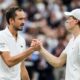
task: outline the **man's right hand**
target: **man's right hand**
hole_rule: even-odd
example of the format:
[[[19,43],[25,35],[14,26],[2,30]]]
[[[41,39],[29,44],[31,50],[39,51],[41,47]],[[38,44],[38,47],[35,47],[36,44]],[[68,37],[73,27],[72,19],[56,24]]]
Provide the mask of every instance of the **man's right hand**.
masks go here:
[[[40,40],[34,39],[33,39],[31,43],[31,47],[32,47],[34,51],[39,51],[41,49],[42,43]]]

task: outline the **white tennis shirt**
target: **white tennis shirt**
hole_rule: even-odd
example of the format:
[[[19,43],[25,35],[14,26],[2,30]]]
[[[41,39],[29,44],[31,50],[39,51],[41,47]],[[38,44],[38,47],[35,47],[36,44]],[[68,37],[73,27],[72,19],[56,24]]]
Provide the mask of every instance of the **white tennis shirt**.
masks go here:
[[[70,40],[67,46],[63,52],[64,53],[68,54],[67,55],[66,69],[66,73],[65,80],[80,80],[80,35],[78,35],[74,40],[74,37]]]
[[[23,51],[24,51],[26,47],[25,46],[25,41],[18,33],[17,41],[16,41],[10,32],[8,28],[4,29],[6,30],[0,31],[0,51],[9,51],[11,56],[14,56],[19,54]],[[0,55],[0,80],[21,80],[20,71],[21,71],[20,67],[21,63],[18,64],[12,67],[8,67],[5,63],[3,59],[2,59]]]

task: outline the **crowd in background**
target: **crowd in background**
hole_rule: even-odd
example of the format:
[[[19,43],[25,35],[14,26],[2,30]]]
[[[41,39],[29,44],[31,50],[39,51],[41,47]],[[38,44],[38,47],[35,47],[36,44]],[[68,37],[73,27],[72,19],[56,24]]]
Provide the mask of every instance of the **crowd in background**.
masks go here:
[[[32,39],[37,38],[35,39],[40,39],[43,43],[46,49],[54,55],[58,57],[67,44],[69,39],[70,39],[71,35],[71,34],[66,31],[65,26],[65,20],[66,20],[63,13],[65,11],[71,11],[71,10],[76,8],[80,8],[80,0],[0,0],[0,30],[3,30],[6,26],[5,14],[8,9],[14,6],[18,6],[22,7],[25,11],[27,16],[25,26],[24,24],[24,28],[22,32],[20,32],[23,37],[25,38],[26,42],[26,47],[29,47]],[[40,56],[39,52],[35,51],[37,52],[35,52],[27,58],[25,62],[25,66],[27,67],[31,80],[64,80],[65,76],[65,70],[66,64],[61,68],[56,69],[48,64],[42,56]]]

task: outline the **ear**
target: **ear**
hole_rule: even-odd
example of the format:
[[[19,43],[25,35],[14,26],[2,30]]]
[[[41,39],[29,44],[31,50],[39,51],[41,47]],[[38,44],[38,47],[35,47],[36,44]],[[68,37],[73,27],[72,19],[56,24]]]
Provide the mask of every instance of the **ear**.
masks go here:
[[[76,20],[74,21],[77,23],[80,21]]]
[[[14,19],[12,18],[9,19],[10,24],[13,24],[14,23]]]

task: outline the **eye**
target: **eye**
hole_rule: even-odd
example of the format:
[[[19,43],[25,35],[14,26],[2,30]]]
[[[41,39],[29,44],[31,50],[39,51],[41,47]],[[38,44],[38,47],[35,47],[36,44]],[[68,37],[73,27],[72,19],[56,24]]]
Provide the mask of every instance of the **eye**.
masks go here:
[[[23,20],[23,18],[19,18],[19,20]]]

